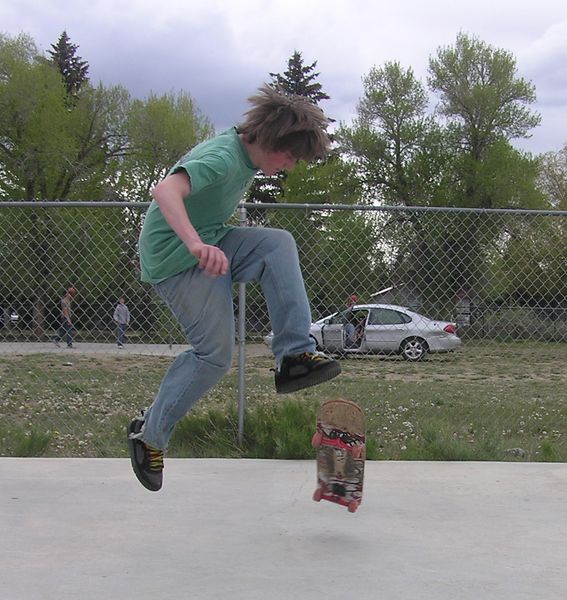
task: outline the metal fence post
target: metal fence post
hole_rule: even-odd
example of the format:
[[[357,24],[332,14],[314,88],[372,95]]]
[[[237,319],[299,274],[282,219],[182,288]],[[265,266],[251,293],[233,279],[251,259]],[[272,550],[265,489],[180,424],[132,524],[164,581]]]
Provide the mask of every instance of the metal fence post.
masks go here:
[[[244,426],[245,400],[245,364],[246,360],[245,349],[246,327],[245,328],[246,314],[246,283],[239,283],[238,286],[238,378],[238,441],[241,445],[243,440]],[[241,205],[239,209],[239,227],[246,227],[247,214],[246,207]]]

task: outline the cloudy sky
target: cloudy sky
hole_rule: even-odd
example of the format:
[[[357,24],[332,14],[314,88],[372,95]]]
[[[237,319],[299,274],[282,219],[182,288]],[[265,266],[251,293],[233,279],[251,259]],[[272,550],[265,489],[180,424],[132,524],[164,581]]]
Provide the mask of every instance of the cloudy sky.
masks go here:
[[[542,125],[533,131],[531,139],[518,142],[516,146],[535,153],[558,150],[567,143],[567,2],[557,0],[260,0],[0,0],[0,32],[13,36],[24,31],[32,36],[41,50],[47,51],[65,29],[72,42],[79,45],[78,55],[89,62],[91,81],[124,85],[135,97],[144,98],[151,91],[159,94],[187,90],[219,131],[239,121],[246,108],[245,98],[264,81],[269,81],[269,72],[283,72],[294,49],[302,53],[305,65],[317,61],[318,79],[331,99],[321,105],[337,121],[351,122],[362,91],[362,78],[371,68],[393,60],[413,69],[416,76],[426,83],[428,60],[442,46],[453,45],[459,31],[475,36],[494,47],[507,50],[516,57],[518,74],[535,84],[538,101],[534,108],[542,115]]]

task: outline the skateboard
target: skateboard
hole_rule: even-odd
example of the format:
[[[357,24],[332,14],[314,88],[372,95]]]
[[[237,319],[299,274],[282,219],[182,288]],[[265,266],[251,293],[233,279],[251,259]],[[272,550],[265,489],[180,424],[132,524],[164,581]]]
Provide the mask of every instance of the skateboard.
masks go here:
[[[312,445],[317,451],[317,487],[313,496],[314,501],[326,500],[347,507],[348,511],[354,513],[361,503],[363,487],[364,463],[366,454],[365,443],[365,421],[363,412],[357,404],[351,401],[340,399],[325,401],[318,409],[317,416],[316,431],[312,438]]]

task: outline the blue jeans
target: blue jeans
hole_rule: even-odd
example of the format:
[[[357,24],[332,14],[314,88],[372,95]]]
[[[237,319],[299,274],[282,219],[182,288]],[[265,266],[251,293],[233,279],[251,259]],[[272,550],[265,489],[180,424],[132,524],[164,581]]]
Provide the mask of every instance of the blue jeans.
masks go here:
[[[230,231],[218,244],[228,258],[229,270],[226,275],[215,278],[206,274],[198,267],[191,268],[156,285],[155,289],[168,306],[184,330],[193,348],[178,355],[163,379],[155,400],[145,413],[145,423],[138,437],[154,448],[165,449],[175,425],[208,390],[216,384],[231,367],[235,340],[233,301],[233,283],[260,282],[265,297],[274,334],[272,348],[278,366],[284,356],[315,351],[315,345],[309,334],[311,315],[294,239],[287,231],[267,228],[237,228]]]
[[[68,322],[66,318],[61,319],[61,325],[58,333],[54,336],[53,340],[58,342],[63,338],[64,338],[68,347],[71,347],[73,342],[73,329],[72,324]]]
[[[123,345],[125,340],[125,333],[127,326],[127,324],[118,323],[117,326],[117,344],[119,345]]]

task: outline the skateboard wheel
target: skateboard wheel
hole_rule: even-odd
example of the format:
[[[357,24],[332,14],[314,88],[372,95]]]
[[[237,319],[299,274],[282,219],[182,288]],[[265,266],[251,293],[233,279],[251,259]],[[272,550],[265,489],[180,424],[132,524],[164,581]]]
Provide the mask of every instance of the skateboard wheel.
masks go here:
[[[323,436],[320,432],[316,432],[313,436],[311,442],[312,447],[315,448],[319,448],[321,445],[323,440]]]
[[[358,459],[362,458],[364,450],[364,446],[363,444],[359,444],[359,445],[354,446],[352,450],[352,454],[353,458]]]
[[[358,509],[360,502],[356,500],[351,500],[353,501],[350,501],[347,508],[348,508],[348,512],[353,513]]]
[[[322,492],[321,488],[317,488],[314,493],[313,496],[313,500],[316,502],[320,502],[322,498]]]

